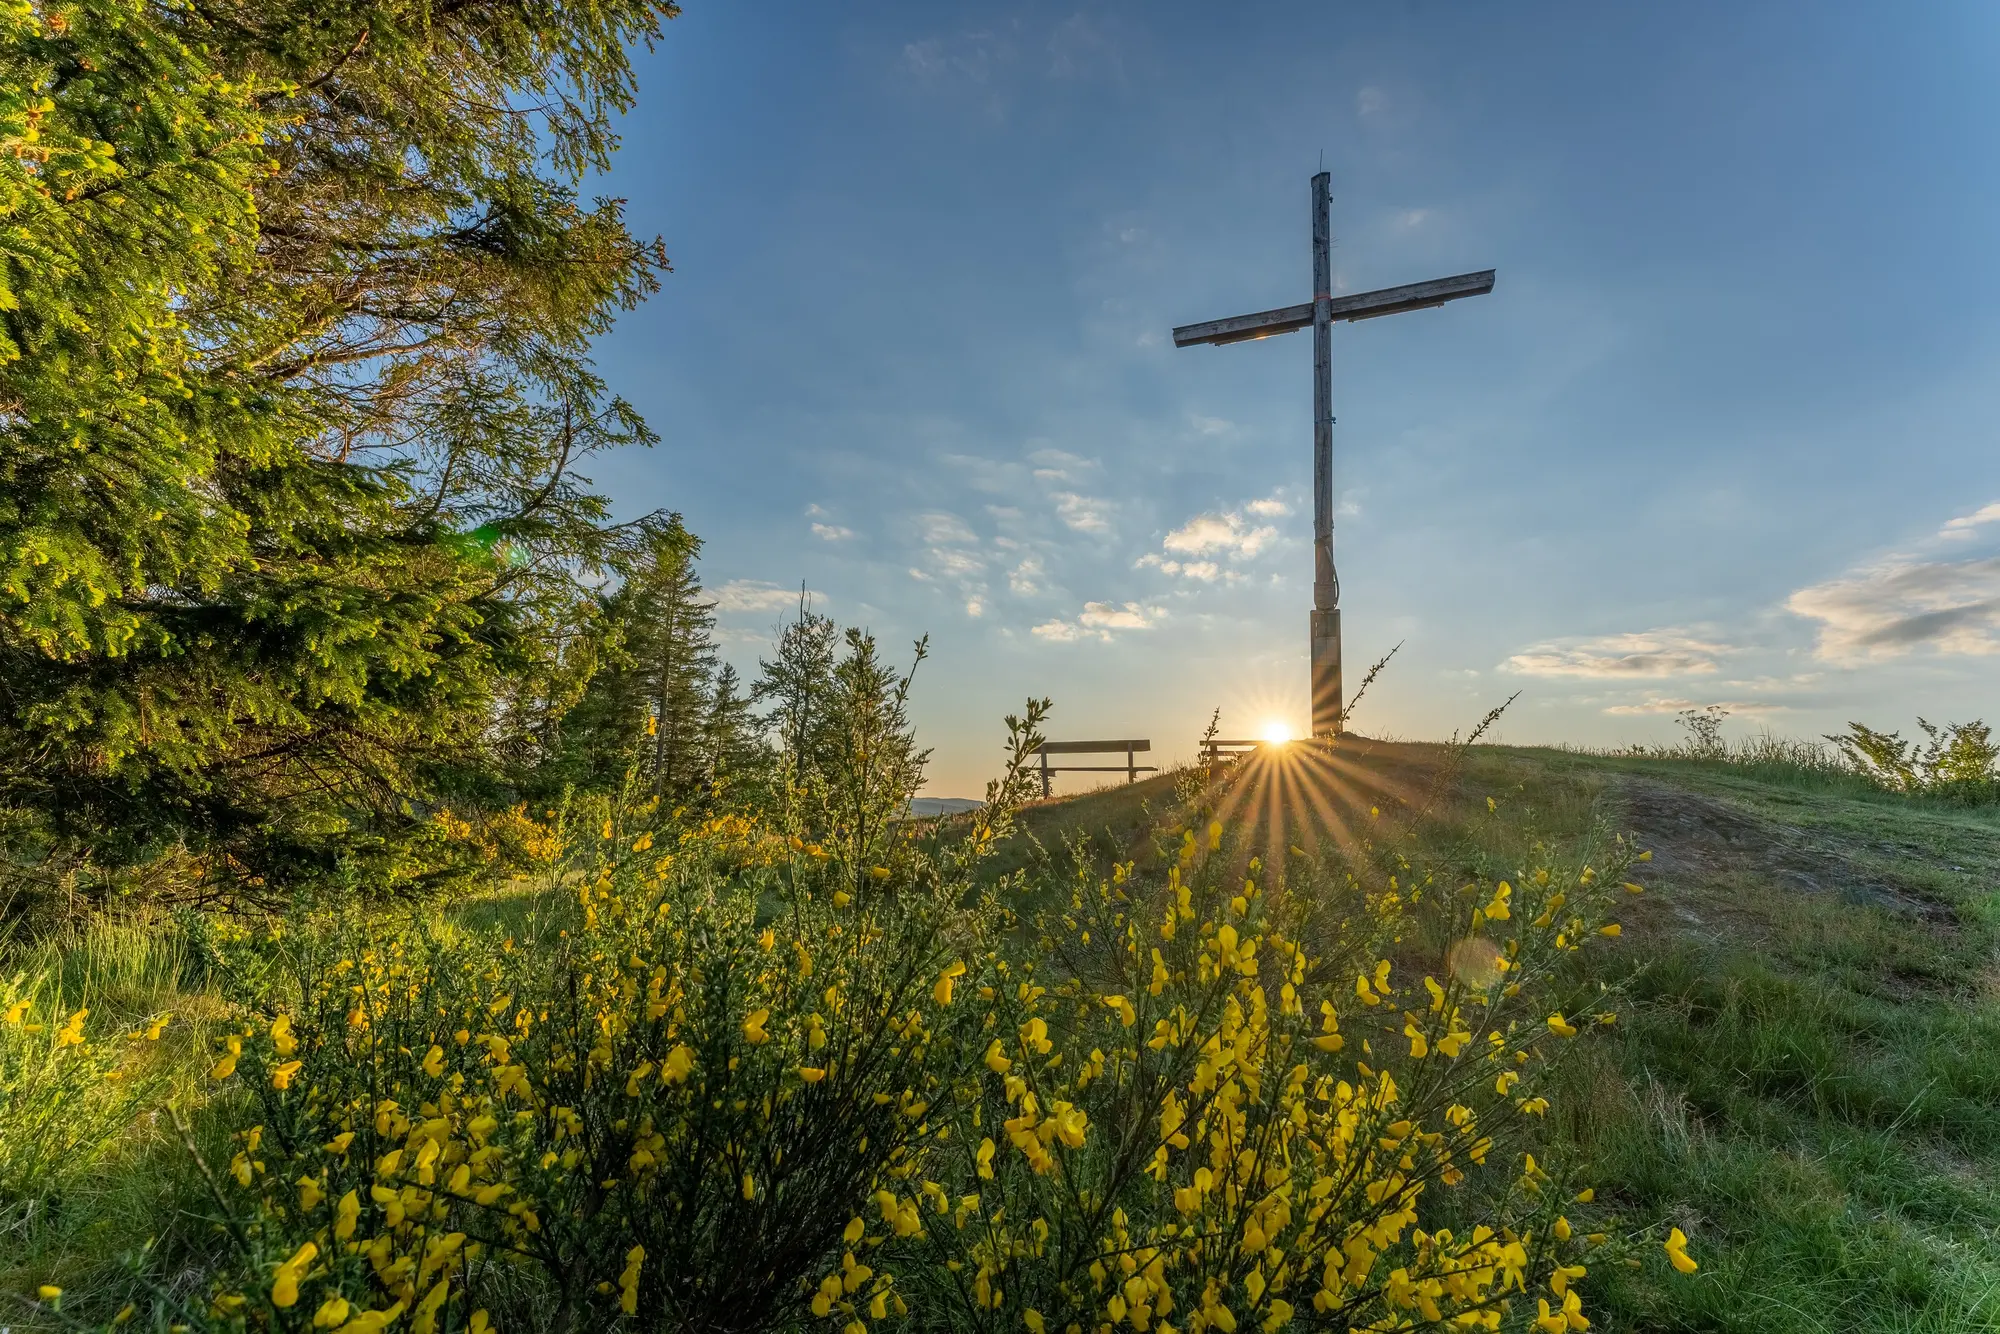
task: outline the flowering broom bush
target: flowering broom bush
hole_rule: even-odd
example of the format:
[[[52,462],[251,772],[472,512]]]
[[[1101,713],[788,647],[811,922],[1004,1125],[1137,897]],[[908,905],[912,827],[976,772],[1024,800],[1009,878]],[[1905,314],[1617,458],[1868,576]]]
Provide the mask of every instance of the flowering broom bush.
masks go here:
[[[239,1120],[236,1154],[212,1175],[231,1258],[195,1303],[155,1292],[145,1317],[161,1327],[373,1331],[640,1329],[1184,1330],[1588,1327],[1576,1281],[1621,1244],[1582,1227],[1591,1196],[1542,1150],[1548,1073],[1588,1026],[1612,1021],[1566,995],[1569,957],[1602,933],[1627,855],[1613,843],[1600,867],[1546,855],[1505,880],[1442,880],[1369,848],[1321,861],[1184,809],[1148,868],[1077,854],[1072,876],[1018,875],[977,891],[969,869],[1001,837],[1034,735],[1020,725],[1009,783],[961,842],[925,844],[903,829],[829,848],[737,816],[637,833],[614,818],[567,850],[549,878],[555,909],[516,938],[428,929],[393,937],[350,926],[287,939],[290,980],[229,1033],[212,1071]]]

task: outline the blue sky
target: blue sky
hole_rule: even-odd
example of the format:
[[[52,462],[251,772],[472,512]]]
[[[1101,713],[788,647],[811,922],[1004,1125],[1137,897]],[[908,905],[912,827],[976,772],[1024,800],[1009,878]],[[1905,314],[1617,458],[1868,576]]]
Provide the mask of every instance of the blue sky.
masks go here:
[[[1518,689],[1501,734],[1510,741],[1604,744],[1668,738],[1680,707],[1724,703],[1732,733],[2000,716],[2000,79],[2000,10],[1990,5],[1694,4],[822,5],[691,2],[649,58],[605,193],[625,197],[634,230],[664,236],[677,272],[598,346],[600,369],[655,425],[663,444],[598,467],[624,512],[672,507],[702,536],[729,657],[750,672],[802,580],[835,618],[871,627],[894,652],[927,631],[934,647],[914,693],[937,794],[975,794],[995,767],[1002,715],[1031,693],[1055,698],[1054,737],[1148,736],[1165,757],[1187,756],[1213,708],[1230,734],[1305,717],[1306,616],[1310,601],[1310,337],[1175,351],[1171,326],[1310,299],[1308,180],[1323,160],[1333,177],[1336,291],[1356,291],[1493,266],[1493,295],[1334,330],[1336,523],[1349,671],[1403,643],[1355,721],[1365,732],[1446,736]]]

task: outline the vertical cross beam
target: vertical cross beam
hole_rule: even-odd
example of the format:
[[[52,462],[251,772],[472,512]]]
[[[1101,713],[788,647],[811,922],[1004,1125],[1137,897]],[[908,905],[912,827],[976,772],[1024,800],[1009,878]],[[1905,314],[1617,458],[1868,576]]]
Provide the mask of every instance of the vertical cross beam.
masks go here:
[[[1136,749],[1129,744],[1127,748],[1128,770],[1128,784],[1135,783],[1137,770],[1136,765]]]
[[[1042,796],[1046,799],[1052,795],[1051,776],[1048,753],[1045,747],[1041,752],[1040,757]]]
[[[1312,178],[1313,275],[1314,395],[1313,419],[1314,529],[1314,602],[1309,624],[1312,735],[1336,735],[1342,730],[1343,694],[1338,580],[1333,561],[1331,352],[1330,173],[1322,172]]]

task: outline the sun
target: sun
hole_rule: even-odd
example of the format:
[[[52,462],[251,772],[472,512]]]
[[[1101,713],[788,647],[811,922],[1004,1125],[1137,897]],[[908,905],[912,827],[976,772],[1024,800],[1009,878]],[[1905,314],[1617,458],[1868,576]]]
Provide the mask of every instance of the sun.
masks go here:
[[[1261,730],[1261,737],[1264,742],[1275,745],[1282,745],[1292,740],[1293,735],[1289,724],[1279,718],[1266,721]]]

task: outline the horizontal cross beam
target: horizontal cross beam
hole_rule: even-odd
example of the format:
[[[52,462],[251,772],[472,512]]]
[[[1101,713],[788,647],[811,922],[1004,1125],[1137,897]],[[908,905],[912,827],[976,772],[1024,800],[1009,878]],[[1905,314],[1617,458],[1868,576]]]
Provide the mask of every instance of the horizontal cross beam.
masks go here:
[[[1489,293],[1494,286],[1495,270],[1488,270],[1329,299],[1330,319],[1335,322],[1352,321],[1442,305],[1449,300]],[[1172,335],[1177,348],[1205,343],[1217,346],[1272,336],[1311,327],[1314,320],[1314,303],[1308,303],[1175,328]]]

